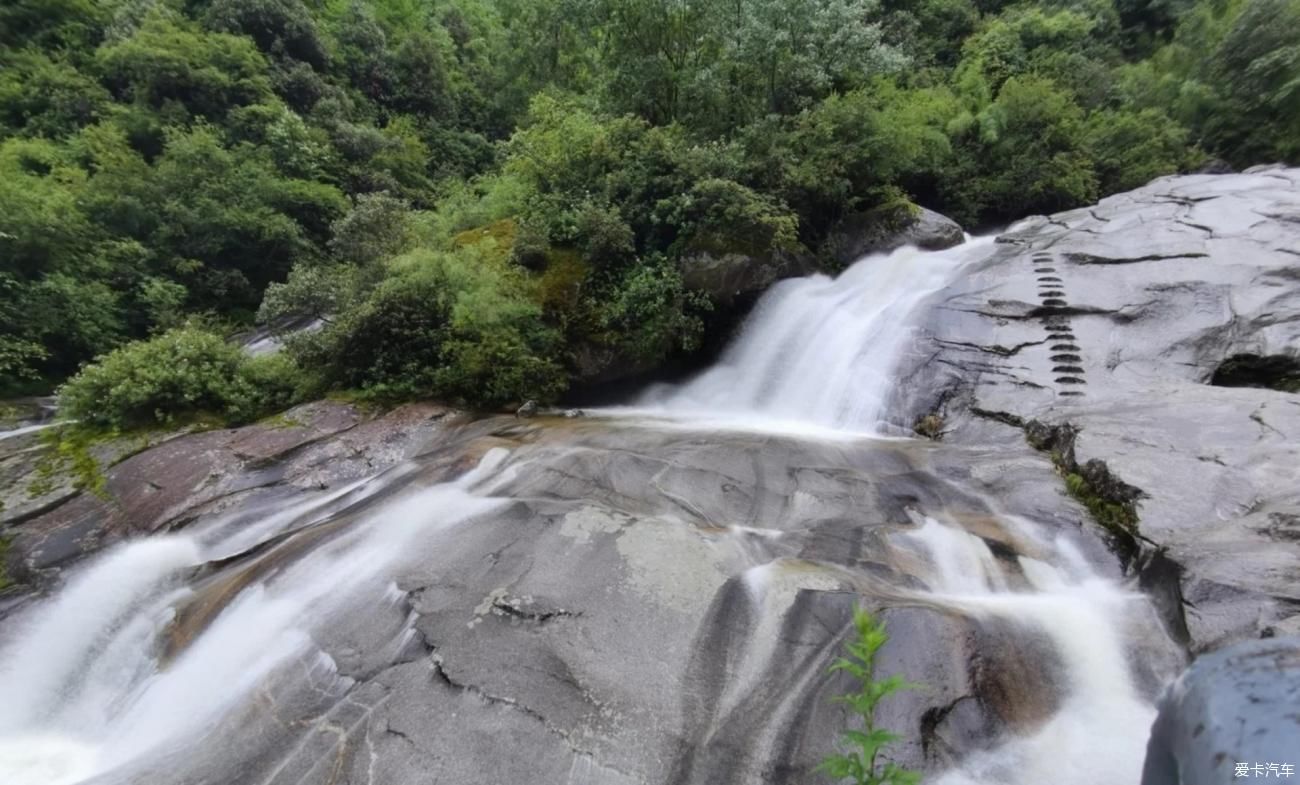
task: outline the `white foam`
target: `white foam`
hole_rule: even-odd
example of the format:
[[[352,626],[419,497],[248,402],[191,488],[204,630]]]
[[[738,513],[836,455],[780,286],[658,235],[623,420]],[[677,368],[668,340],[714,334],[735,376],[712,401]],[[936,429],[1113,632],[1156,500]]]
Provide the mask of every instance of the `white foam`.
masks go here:
[[[230,542],[213,542],[206,550],[193,537],[165,536],[136,541],[114,549],[83,570],[55,600],[34,609],[12,645],[0,653],[0,782],[4,785],[70,785],[142,760],[158,749],[199,738],[281,669],[298,667],[319,694],[340,694],[346,685],[330,658],[313,643],[313,631],[323,629],[339,614],[358,605],[392,609],[396,601],[393,572],[414,553],[423,552],[450,527],[497,508],[502,502],[469,492],[504,461],[507,451],[498,448],[486,454],[478,467],[456,481],[409,492],[383,504],[339,536],[242,590],[168,663],[160,660],[163,639],[178,605],[192,592],[179,584],[189,569],[216,554],[229,553]],[[284,521],[281,515],[278,520],[249,523],[250,529],[265,534]],[[393,650],[399,654],[406,641],[397,640]],[[238,531],[230,539],[245,539]]]
[[[1045,633],[1062,660],[1066,676],[1061,707],[1047,722],[1028,735],[1006,739],[996,748],[970,757],[938,780],[936,785],[1037,785],[1048,781],[1065,785],[1094,785],[1101,782],[1137,783],[1155,710],[1135,692],[1120,631],[1126,618],[1144,598],[1094,574],[1073,547],[1059,547],[1054,554],[1060,565],[1022,556],[1018,566],[1030,585],[1031,591],[1008,591],[1004,571],[981,538],[929,519],[910,537],[926,545],[934,568],[933,587],[927,598],[975,617],[994,617]]]
[[[769,427],[779,422],[866,433],[876,432],[893,387],[892,371],[910,347],[918,305],[948,282],[963,264],[983,255],[993,238],[982,238],[943,252],[924,252],[907,246],[887,255],[866,256],[836,278],[820,275],[782,281],[766,292],[745,324],[739,338],[726,350],[719,363],[683,385],[656,385],[635,404],[637,408],[678,416],[746,421]]]

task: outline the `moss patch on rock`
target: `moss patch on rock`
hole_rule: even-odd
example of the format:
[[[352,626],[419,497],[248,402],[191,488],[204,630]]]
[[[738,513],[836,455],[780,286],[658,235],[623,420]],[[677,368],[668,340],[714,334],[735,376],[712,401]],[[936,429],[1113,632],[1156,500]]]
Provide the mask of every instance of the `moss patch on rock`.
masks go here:
[[[51,492],[62,478],[69,478],[73,488],[104,497],[106,493],[106,479],[97,460],[90,450],[93,445],[117,436],[117,432],[98,432],[72,425],[49,429],[40,435],[45,451],[35,468],[34,477],[27,489],[28,496],[34,498]]]
[[[1142,490],[1125,482],[1112,473],[1104,461],[1094,458],[1080,464],[1075,457],[1075,443],[1079,430],[1069,424],[1050,425],[1033,419],[1026,420],[1013,414],[974,408],[972,413],[980,417],[1020,428],[1030,446],[1049,455],[1058,474],[1063,478],[1066,492],[1086,508],[1092,518],[1110,534],[1113,544],[1127,559],[1138,555],[1139,524],[1138,501],[1146,495]]]
[[[1075,456],[1075,446],[1078,430],[1070,424],[1050,425],[1029,419],[1023,426],[1027,441],[1038,450],[1048,453],[1059,474],[1063,477],[1067,493],[1081,503],[1095,520],[1111,534],[1117,546],[1129,556],[1136,555],[1139,518],[1136,502],[1146,494],[1139,489],[1124,482],[1114,475],[1102,460],[1092,459],[1080,465]]]
[[[575,248],[551,248],[547,249],[545,270],[533,278],[535,300],[549,316],[563,316],[573,314],[578,308],[582,298],[583,285],[590,272],[590,266]]]
[[[943,434],[944,422],[943,417],[935,413],[931,413],[919,418],[913,428],[917,434],[931,440],[939,440]]]
[[[453,237],[453,245],[458,248],[476,247],[485,253],[486,258],[503,265],[511,259],[519,227],[513,218],[504,218],[479,227],[461,232]]]
[[[1113,532],[1136,533],[1139,520],[1134,503],[1128,501],[1118,502],[1105,497],[1092,482],[1079,472],[1066,472],[1062,466],[1058,465],[1064,475],[1067,492],[1074,498],[1085,506],[1096,521]]]
[[[0,592],[3,592],[15,583],[8,574],[7,569],[8,552],[10,544],[10,540],[0,535]]]

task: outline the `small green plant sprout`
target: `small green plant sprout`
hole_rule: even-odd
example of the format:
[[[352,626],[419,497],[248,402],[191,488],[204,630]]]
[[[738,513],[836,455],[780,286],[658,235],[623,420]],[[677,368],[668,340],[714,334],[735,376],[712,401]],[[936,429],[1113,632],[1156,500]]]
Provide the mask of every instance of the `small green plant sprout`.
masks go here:
[[[876,619],[866,610],[859,608],[854,613],[855,638],[846,644],[847,656],[838,658],[827,672],[843,671],[851,675],[859,684],[858,691],[837,696],[833,700],[846,706],[862,720],[862,730],[848,729],[840,734],[841,743],[850,750],[845,754],[834,754],[825,758],[817,769],[840,781],[848,780],[857,785],[916,785],[920,780],[919,773],[901,768],[891,762],[880,765],[878,759],[882,749],[900,737],[895,733],[876,727],[875,712],[881,700],[897,691],[920,687],[896,675],[877,680],[875,673],[875,656],[888,639],[884,622]]]

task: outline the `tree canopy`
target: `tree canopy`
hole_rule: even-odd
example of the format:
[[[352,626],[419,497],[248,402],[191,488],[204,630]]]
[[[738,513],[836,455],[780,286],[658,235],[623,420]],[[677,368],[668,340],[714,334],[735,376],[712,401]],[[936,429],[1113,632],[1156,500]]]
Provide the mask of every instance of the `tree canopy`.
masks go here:
[[[909,199],[975,226],[1075,206],[1215,157],[1239,165],[1300,158],[1300,0],[636,0],[15,0],[0,14],[0,393],[47,390],[122,343],[166,335],[188,323],[222,334],[309,316],[323,325],[289,342],[289,355],[315,391],[348,386],[399,396],[436,395],[493,407],[526,397],[555,398],[601,352],[649,366],[699,346],[715,304],[684,284],[699,253],[796,254],[830,265],[826,243],[842,220]]]

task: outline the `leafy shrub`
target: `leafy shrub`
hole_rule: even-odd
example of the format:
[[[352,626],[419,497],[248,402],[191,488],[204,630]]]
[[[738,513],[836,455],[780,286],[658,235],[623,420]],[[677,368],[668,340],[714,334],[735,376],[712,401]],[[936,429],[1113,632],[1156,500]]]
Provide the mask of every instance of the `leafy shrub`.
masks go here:
[[[653,362],[663,359],[677,347],[687,352],[698,348],[703,336],[703,322],[699,314],[709,308],[709,302],[703,296],[686,291],[679,270],[664,258],[647,260],[629,269],[615,287],[600,312],[601,325],[608,331],[608,342],[618,346],[623,353],[640,361]]]
[[[331,227],[333,236],[329,242],[329,248],[340,260],[364,265],[374,263],[405,250],[410,242],[411,230],[411,212],[408,203],[384,193],[360,195],[347,215],[335,221]]]
[[[633,232],[616,208],[587,205],[577,213],[577,229],[585,259],[597,266],[609,265],[628,258],[632,255],[635,249]]]
[[[1187,132],[1158,110],[1148,109],[1140,112],[1098,111],[1089,118],[1086,130],[1086,144],[1095,163],[1102,191],[1112,192],[1139,187],[1158,176],[1177,170],[1192,159],[1187,143]]]
[[[841,732],[841,739],[850,752],[828,756],[818,768],[838,780],[849,780],[856,785],[914,785],[919,782],[919,774],[899,767],[892,762],[879,766],[878,758],[882,749],[899,738],[895,733],[876,727],[875,712],[880,701],[897,691],[917,687],[896,675],[877,680],[875,673],[875,657],[888,639],[884,623],[876,619],[864,609],[855,610],[853,620],[857,637],[846,644],[847,657],[841,657],[830,667],[831,672],[846,672],[859,683],[858,691],[835,697],[862,721],[862,730],[849,729]]]
[[[790,249],[796,246],[798,221],[785,207],[745,186],[730,180],[708,179],[699,182],[679,201],[680,209],[674,217],[692,239],[692,245],[710,250],[739,251],[757,254],[771,250]]]
[[[60,407],[69,416],[88,425],[120,428],[173,422],[178,415],[210,413],[232,423],[247,422],[275,408],[289,405],[297,399],[301,383],[295,366],[286,358],[248,358],[241,349],[212,332],[189,326],[168,331],[154,338],[125,345],[82,369],[59,390]]]
[[[305,367],[322,368],[330,385],[359,388],[381,397],[439,397],[487,408],[528,399],[553,401],[566,386],[562,365],[558,363],[559,338],[543,321],[540,307],[527,297],[523,283],[505,266],[485,263],[485,251],[471,246],[452,252],[416,251],[393,261],[391,275],[364,298],[342,310],[317,332],[300,334],[290,339],[289,348]]]

